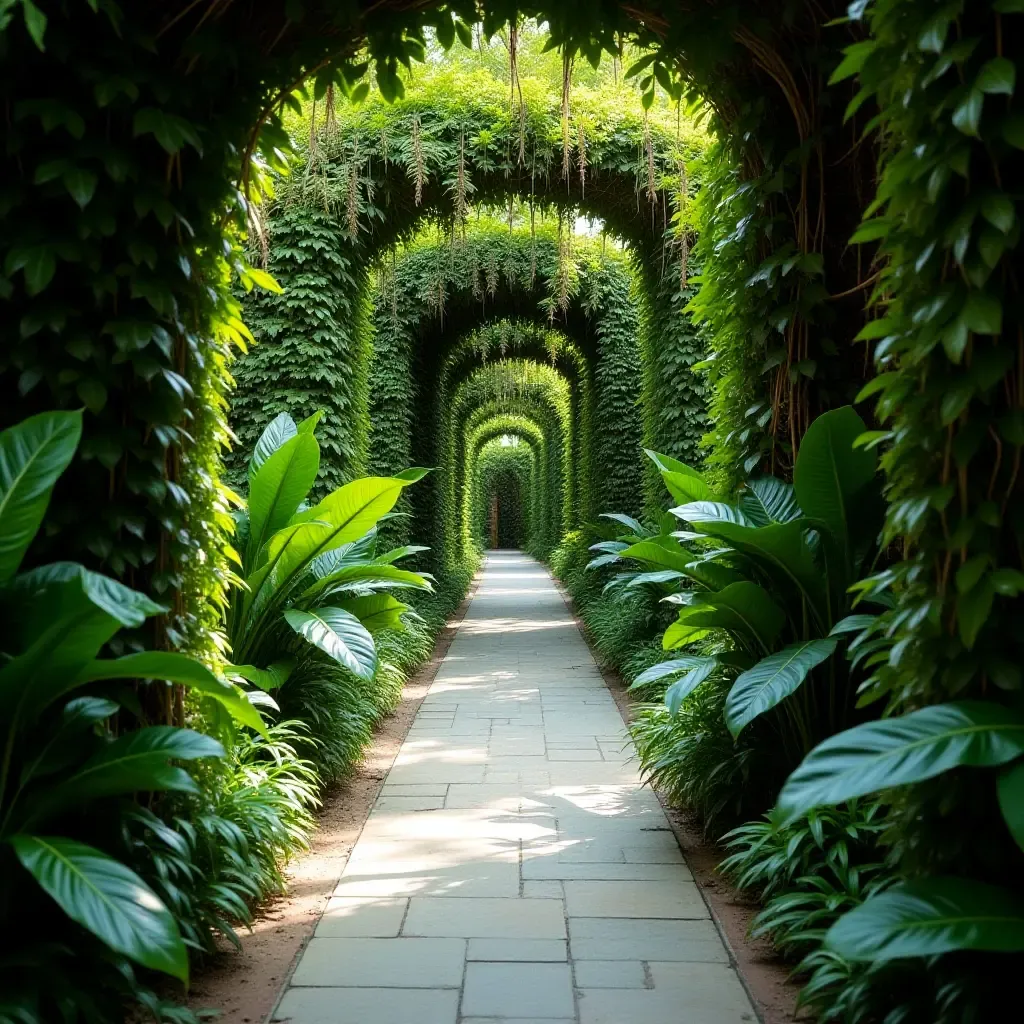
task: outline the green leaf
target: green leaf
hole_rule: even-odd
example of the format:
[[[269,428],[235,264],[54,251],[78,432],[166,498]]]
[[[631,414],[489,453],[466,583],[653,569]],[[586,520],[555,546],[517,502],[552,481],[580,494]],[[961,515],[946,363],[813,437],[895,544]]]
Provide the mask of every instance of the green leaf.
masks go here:
[[[400,616],[410,608],[389,594],[376,594],[348,599],[341,603],[341,607],[355,616],[370,633],[374,634],[384,629],[400,630],[404,628]]]
[[[0,583],[9,580],[18,569],[28,547],[36,535],[46,511],[54,485],[71,461],[79,444],[82,428],[82,414],[78,412],[49,412],[33,416],[0,433]]]
[[[786,782],[777,801],[783,823],[790,822],[816,806],[836,804],[881,790],[923,781],[958,766],[997,767],[1024,755],[1024,717],[993,702],[968,701],[926,707],[903,716],[866,723],[832,736],[813,749]]]
[[[174,918],[152,890],[130,869],[96,849],[68,838],[17,834],[10,841],[20,862],[72,920],[83,926],[112,949],[151,969],[163,972],[187,983],[189,958]]]
[[[665,705],[673,717],[677,714],[684,700],[702,683],[706,680],[719,664],[718,658],[713,657],[699,658],[698,663],[684,676],[667,688],[664,698]]]
[[[251,665],[229,665],[225,668],[229,674],[238,676],[251,682],[266,692],[270,692],[278,688],[287,681],[296,666],[293,660],[288,659],[272,663],[264,669]]]
[[[257,471],[273,453],[277,451],[283,444],[298,433],[298,429],[292,417],[287,413],[281,413],[267,425],[256,444],[248,468],[248,476],[250,484]],[[312,417],[304,423],[311,421]]]
[[[692,468],[677,460],[645,448],[645,452],[658,468],[669,492],[675,500],[684,503],[698,501],[715,501],[717,497],[702,475]]]
[[[667,628],[662,638],[662,649],[667,650],[672,650],[702,638],[711,631],[687,623],[680,617]]]
[[[984,292],[972,291],[963,309],[962,317],[968,328],[976,334],[993,335],[1000,334],[1002,329],[1002,305],[997,296]]]
[[[283,289],[272,275],[261,269],[253,267],[246,267],[243,277],[247,278],[256,286],[276,294],[283,294]]]
[[[952,122],[959,131],[968,136],[977,137],[984,101],[984,94],[979,88],[972,88],[953,111]]]
[[[98,182],[98,177],[95,173],[79,168],[72,168],[63,174],[63,181],[69,193],[80,208],[84,209],[92,199]]]
[[[632,683],[630,688],[638,688],[672,675],[682,672],[688,672],[700,666],[706,659],[694,656],[665,661],[652,666],[639,674]]]
[[[314,612],[291,609],[285,610],[284,617],[293,630],[357,676],[368,681],[373,679],[377,665],[377,655],[372,636],[355,615],[341,608],[322,608]]]
[[[744,727],[760,715],[774,707],[797,690],[814,668],[829,658],[834,652],[838,643],[837,639],[814,639],[790,645],[768,656],[738,677],[729,692],[725,707],[725,721],[732,735],[736,738]]]
[[[27,31],[35,44],[40,51],[45,51],[44,38],[48,20],[46,16],[32,0],[21,0],[23,14]]]
[[[987,94],[997,94],[1012,95],[1014,91],[1016,70],[1014,63],[1006,57],[997,57],[989,60],[981,68],[975,81],[975,88]]]
[[[695,595],[691,603],[680,612],[678,622],[703,629],[725,629],[748,645],[768,650],[785,623],[786,616],[761,586],[748,581],[739,581],[715,593]]]
[[[994,597],[994,589],[989,579],[983,579],[966,593],[958,594],[956,602],[957,624],[960,637],[968,651],[973,648],[978,634],[990,615]]]
[[[168,726],[151,726],[128,732],[103,746],[98,752],[28,803],[23,830],[31,828],[71,808],[85,805],[94,800],[138,792],[175,791],[197,794],[200,790],[187,771],[170,763],[171,759],[190,760],[207,757],[224,757],[224,748],[216,739],[192,730]]]
[[[993,952],[1016,952],[1024,950],[1024,903],[1015,893],[1001,887],[962,878],[933,877],[897,885],[872,897],[836,921],[825,935],[825,946],[843,959],[851,961],[880,962],[911,957],[927,957],[959,950],[975,950]]]
[[[997,784],[998,800],[1004,821],[1018,846],[1024,851],[1024,760],[1019,760],[1001,772]]]
[[[854,442],[866,428],[862,419],[849,405],[825,413],[813,421],[802,439],[794,469],[794,487],[797,500],[806,515],[825,524],[842,549],[848,569],[852,569],[852,540],[859,532],[851,527],[851,520],[857,517],[856,503],[875,477],[877,462],[873,449],[854,448]]]
[[[740,506],[750,522],[757,527],[771,523],[785,523],[800,517],[802,513],[795,496],[794,487],[772,477],[761,477],[747,482],[741,497]]]
[[[248,503],[250,527],[248,564],[252,564],[268,539],[287,524],[312,487],[319,470],[321,448],[312,433],[297,433],[270,456],[256,472],[251,481]]]
[[[233,686],[222,682],[201,663],[181,653],[150,651],[125,656],[115,660],[96,660],[87,670],[84,677],[86,681],[105,679],[158,679],[186,685],[194,693],[213,699],[223,707],[237,723],[252,728],[266,737],[268,733],[262,718],[243,693]]]

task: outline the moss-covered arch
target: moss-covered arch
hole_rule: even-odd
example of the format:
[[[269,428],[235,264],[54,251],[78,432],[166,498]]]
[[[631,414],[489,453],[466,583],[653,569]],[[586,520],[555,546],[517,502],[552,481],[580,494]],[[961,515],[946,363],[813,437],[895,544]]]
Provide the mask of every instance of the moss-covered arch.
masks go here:
[[[577,210],[598,218],[626,246],[635,274],[626,294],[608,297],[618,309],[627,301],[637,312],[632,332],[646,363],[642,422],[647,444],[693,460],[704,426],[703,384],[689,370],[702,353],[693,327],[682,313],[687,293],[680,271],[680,235],[670,226],[677,201],[680,159],[695,155],[687,133],[678,141],[630,110],[604,109],[579,118],[575,144],[587,152],[584,168],[562,178],[561,110],[548,100],[527,106],[524,146],[530,160],[522,163],[508,155],[519,140],[519,119],[510,117],[506,97],[483,89],[479,96],[404,102],[342,110],[330,130],[302,131],[311,141],[304,166],[296,170],[270,214],[269,267],[286,288],[284,296],[261,295],[249,320],[261,344],[238,366],[237,431],[249,442],[251,412],[268,406],[301,415],[318,404],[339,416],[374,401],[379,389],[366,384],[364,337],[372,288],[368,271],[398,243],[410,241],[427,220],[444,223],[452,261],[473,224],[464,222],[470,203],[504,206],[517,199],[525,205],[520,213],[510,204],[509,223],[526,220],[532,228],[537,211],[549,210],[570,218],[555,247],[556,255],[572,245],[572,226]],[[324,465],[326,483],[363,469],[368,441],[359,427],[329,440],[334,462]],[[564,306],[562,280],[541,300]],[[435,287],[443,300],[450,285],[439,272]],[[537,251],[531,243],[530,286],[534,285]],[[318,368],[306,388],[305,368],[312,361]],[[388,296],[377,294],[377,311],[388,308]],[[552,282],[566,265],[556,257]],[[340,374],[340,365],[355,366],[357,371]]]
[[[482,445],[474,465],[472,511],[472,529],[475,540],[481,547],[516,548],[533,551],[535,547],[532,504],[536,472],[536,457],[532,444],[518,433],[506,433]],[[492,503],[495,517],[494,536],[490,535]]]
[[[552,226],[541,226],[535,233],[486,223],[452,247],[450,240],[432,234],[405,248],[385,267],[380,281],[370,385],[373,469],[390,470],[415,462],[433,465],[438,457],[428,433],[413,445],[413,422],[436,422],[450,352],[461,351],[466,366],[486,354],[479,345],[466,347],[466,338],[481,330],[496,330],[499,353],[503,343],[548,362],[553,358],[547,340],[552,329],[572,343],[565,353],[554,351],[554,362],[593,393],[592,429],[585,428],[595,441],[583,454],[600,453],[609,469],[595,501],[581,511],[588,516],[609,505],[630,510],[638,503],[641,470],[638,458],[643,429],[640,401],[643,386],[634,275],[623,253],[593,240],[577,239],[562,308],[552,317],[551,301],[559,271],[558,234]],[[589,412],[584,403],[576,419],[585,420]],[[576,490],[581,495],[591,494],[590,486]],[[586,457],[579,472],[589,472]]]

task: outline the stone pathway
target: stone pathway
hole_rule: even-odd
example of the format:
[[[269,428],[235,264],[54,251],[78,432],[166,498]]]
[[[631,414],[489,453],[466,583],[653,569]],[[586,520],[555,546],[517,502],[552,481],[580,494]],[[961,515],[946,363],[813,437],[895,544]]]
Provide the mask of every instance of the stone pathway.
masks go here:
[[[272,1019],[297,1024],[714,1024],[738,1024],[757,1020],[655,796],[641,785],[621,717],[570,614],[543,566],[518,552],[490,555],[481,585],[390,773],[335,891]]]

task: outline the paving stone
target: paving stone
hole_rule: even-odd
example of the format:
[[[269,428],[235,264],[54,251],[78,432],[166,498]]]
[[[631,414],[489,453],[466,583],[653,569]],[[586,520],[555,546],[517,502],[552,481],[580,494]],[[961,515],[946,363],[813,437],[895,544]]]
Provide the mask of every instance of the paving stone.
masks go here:
[[[624,960],[618,961],[581,960],[574,964],[575,985],[579,989],[642,989],[648,985],[643,962]],[[662,1024],[670,1024],[668,1019]]]
[[[292,985],[299,986],[402,988],[430,988],[457,987],[461,984],[466,943],[458,939],[376,938],[324,938],[314,937],[307,946],[292,978]]]
[[[503,939],[469,938],[467,960],[472,961],[497,962],[503,961],[522,962],[565,962],[567,958],[567,942],[562,939]]]
[[[719,934],[710,920],[660,920],[597,918],[569,918],[570,956],[575,960],[644,960],[728,963],[728,956]]]
[[[551,858],[524,859],[522,872],[527,884],[532,880],[614,880],[621,879],[641,881],[646,880],[656,881],[676,879],[682,873],[683,877],[690,878],[689,871],[680,865],[589,861],[564,861],[557,857]]]
[[[272,1020],[294,1024],[383,1024],[457,1024],[459,989],[440,990],[380,988],[302,988],[293,986],[285,994]]]
[[[754,1024],[757,1017],[744,990],[732,968],[711,964],[672,964],[649,965],[655,984],[653,989],[632,992],[580,986],[579,1003],[581,1024],[665,1024],[678,1021],[687,1024]]]
[[[552,747],[548,751],[547,756],[549,761],[573,762],[596,761],[603,762],[604,758],[598,749],[565,749]]]
[[[315,932],[316,937],[398,937],[408,904],[408,899],[376,898],[331,897]]]
[[[560,899],[564,898],[561,880],[537,880],[523,879],[522,896],[526,898],[555,898]]]
[[[570,880],[563,882],[565,892],[568,917],[615,918],[649,918],[696,919],[708,917],[708,910],[693,881],[681,878],[670,880],[653,881],[619,880]]]
[[[433,797],[446,795],[448,788],[447,784],[391,785],[390,781],[386,781],[381,793],[382,796],[426,796]]]
[[[544,899],[505,899],[481,898],[443,899],[414,897],[411,901],[403,932],[406,936],[437,936],[475,938],[566,938],[563,905],[560,900]]]
[[[391,813],[405,811],[411,812],[442,809],[445,805],[445,796],[410,796],[382,794],[374,806],[372,813],[377,814],[387,812]]]
[[[516,1017],[527,1019],[575,1018],[575,1009],[570,968],[567,964],[533,963],[467,963],[462,1006],[463,1016],[492,1017]]]

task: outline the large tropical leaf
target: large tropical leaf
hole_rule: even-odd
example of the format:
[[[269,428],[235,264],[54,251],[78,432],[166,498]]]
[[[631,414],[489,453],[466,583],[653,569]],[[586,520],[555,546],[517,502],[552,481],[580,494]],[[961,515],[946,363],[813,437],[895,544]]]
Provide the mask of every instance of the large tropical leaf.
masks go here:
[[[98,723],[116,714],[120,709],[120,705],[114,701],[98,697],[86,696],[71,700],[64,706],[60,719],[48,732],[44,740],[33,745],[25,757],[20,774],[20,781],[23,786],[38,777],[51,774],[80,760],[82,756],[81,737]]]
[[[384,629],[403,630],[404,626],[400,616],[410,608],[387,593],[346,599],[340,606],[353,614],[371,634]]]
[[[81,436],[82,412],[49,412],[33,416],[0,433],[0,583],[8,581],[16,572],[43,519],[54,485],[73,457]]]
[[[686,567],[693,561],[693,554],[673,538],[661,537],[656,540],[645,540],[627,547],[618,552],[620,557],[633,559],[644,562],[659,569],[671,569],[689,577]]]
[[[303,606],[308,606],[310,602],[324,599],[337,591],[357,585],[372,587],[387,587],[408,588],[428,591],[432,590],[432,584],[421,575],[389,564],[365,563],[345,566],[330,575],[311,584],[297,599],[297,603]]]
[[[271,565],[275,565],[278,578],[284,579],[305,568],[313,559],[342,545],[362,538],[397,501],[406,482],[396,478],[366,477],[351,482],[333,492],[310,511],[312,521],[280,531],[272,537],[268,545],[268,560]]]
[[[664,701],[671,715],[676,716],[683,701],[702,683],[706,680],[719,664],[718,659],[714,657],[699,658],[699,663],[688,671],[685,675],[669,686],[664,695]]]
[[[854,448],[853,443],[866,429],[864,422],[849,405],[821,414],[814,420],[802,438],[794,470],[794,488],[797,499],[806,516],[824,523],[844,551],[848,566],[851,562],[851,538],[857,531],[851,528],[851,521],[857,514],[853,501],[871,482],[875,475],[877,462],[874,450],[864,447]]]
[[[746,527],[752,527],[756,525],[741,508],[718,501],[708,500],[696,500],[671,509],[671,514],[678,518],[695,526],[699,524],[734,524]],[[710,533],[712,530],[702,530],[698,532]]]
[[[271,455],[290,439],[296,436],[298,429],[292,417],[287,413],[282,412],[269,423],[256,443],[248,468],[248,476],[250,484],[257,472]],[[304,421],[304,426],[313,419]]]
[[[159,679],[188,686],[194,693],[210,698],[222,705],[235,721],[268,736],[266,726],[258,711],[240,691],[233,686],[222,682],[201,663],[183,654],[170,652],[149,651],[125,656],[115,660],[99,660],[92,662],[85,672],[84,681],[104,679]]]
[[[740,502],[740,507],[754,525],[761,526],[773,523],[784,523],[799,518],[802,513],[796,499],[793,486],[771,477],[763,477],[747,481]]]
[[[798,689],[812,669],[830,657],[835,651],[838,641],[834,639],[815,639],[790,645],[766,657],[738,677],[729,692],[725,707],[726,724],[735,738],[743,728],[757,717],[775,706]]]
[[[688,672],[702,664],[707,659],[697,656],[691,656],[668,660],[652,666],[639,674],[631,684],[630,689],[641,687],[672,675],[677,675],[682,672]]]
[[[374,564],[392,564],[397,561],[416,554],[430,550],[429,546],[419,545],[404,545],[387,551],[383,554],[373,558]]]
[[[252,478],[248,501],[250,527],[247,564],[254,565],[258,553],[269,538],[287,524],[313,485],[319,468],[320,452],[318,443],[312,433],[301,433],[288,440],[265,461]]]
[[[1024,903],[1017,894],[1007,889],[978,881],[951,877],[933,877],[900,884],[875,895],[836,921],[825,935],[825,946],[846,960],[874,962],[913,957],[927,957],[959,950],[973,950],[991,952],[1024,952]]]
[[[40,823],[69,808],[81,806],[100,798],[133,793],[171,790],[197,794],[198,786],[183,768],[170,764],[171,760],[192,760],[205,757],[224,757],[224,748],[215,738],[191,730],[170,726],[152,726],[128,732],[108,743],[56,784],[26,803],[20,830],[36,830]]]
[[[680,612],[678,622],[693,628],[706,629],[725,629],[751,647],[769,650],[785,622],[785,615],[763,588],[749,581],[731,584],[720,592],[695,594],[691,603]]]
[[[645,452],[658,468],[669,492],[676,501],[681,502],[701,501],[705,500],[712,501],[717,500],[713,490],[700,473],[683,463],[668,456],[645,449]]]
[[[293,630],[360,678],[371,680],[377,669],[377,655],[372,636],[355,615],[341,608],[322,608],[315,611],[305,611],[293,608],[285,611],[284,617]]]
[[[1019,847],[1024,851],[1024,759],[1012,764],[1000,774],[997,786],[998,801],[1006,825]]]
[[[153,891],[129,868],[95,849],[68,838],[17,834],[10,841],[20,862],[68,916],[91,932],[112,949],[151,969],[163,972],[186,982],[188,978],[187,952],[174,918]]]
[[[269,692],[282,686],[290,676],[294,669],[295,663],[293,659],[286,659],[269,664],[266,668],[249,665],[227,665],[227,671],[229,675],[236,676],[252,683],[265,692]]]
[[[753,527],[715,517],[709,509],[705,518],[696,518],[701,514],[699,509],[691,521],[698,532],[721,539],[738,552],[753,560],[762,571],[770,575],[774,590],[778,588],[805,602],[807,613],[824,632],[829,628],[826,578],[815,559],[807,538],[813,524],[805,519],[759,527]]]
[[[73,563],[57,563],[18,577],[8,596],[17,599],[11,605],[8,632],[25,639],[28,647],[0,667],[0,721],[14,730],[19,722],[32,721],[54,701],[82,685],[86,669],[101,649],[123,626],[137,626],[161,607],[135,591]]]
[[[622,513],[601,513],[599,517],[609,519],[618,522],[627,528],[633,536],[641,538],[645,535],[645,531],[642,525],[637,519]]]
[[[958,766],[993,767],[1008,763],[1024,754],[1024,717],[993,702],[967,701],[926,707],[903,716],[866,723],[832,736],[813,749],[785,783],[777,803],[783,822],[790,822],[816,806],[836,804],[884,789],[922,781]]]

